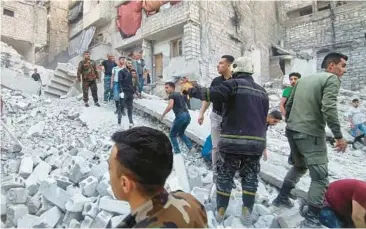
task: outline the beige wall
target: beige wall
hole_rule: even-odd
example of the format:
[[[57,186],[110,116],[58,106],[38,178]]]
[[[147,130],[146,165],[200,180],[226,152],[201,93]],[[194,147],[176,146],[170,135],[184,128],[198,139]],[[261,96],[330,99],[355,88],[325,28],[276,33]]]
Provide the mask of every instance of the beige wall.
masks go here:
[[[68,11],[68,5],[69,5],[68,1],[50,1],[50,13],[49,11],[50,17],[49,19],[50,23],[50,27],[49,36],[50,40],[49,47],[49,53],[53,53],[55,54],[68,48],[68,23],[67,19]]]

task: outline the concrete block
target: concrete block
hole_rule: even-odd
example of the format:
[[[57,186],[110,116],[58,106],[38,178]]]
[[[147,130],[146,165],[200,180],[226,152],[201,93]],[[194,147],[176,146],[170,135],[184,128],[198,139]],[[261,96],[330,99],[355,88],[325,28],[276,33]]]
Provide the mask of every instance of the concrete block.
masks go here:
[[[192,195],[198,199],[201,203],[201,204],[205,205],[205,203],[208,203],[210,194],[210,190],[198,187],[194,187],[191,192]]]
[[[1,207],[1,215],[5,215],[6,213],[6,199],[7,199],[6,195],[1,194],[1,203],[0,201]]]
[[[92,167],[91,170],[90,175],[95,177],[100,181],[102,179],[103,175],[107,170],[108,172],[108,163],[106,161],[102,161],[101,163]]]
[[[45,180],[41,181],[39,187],[39,191],[42,192],[47,189],[51,186],[53,185],[57,185],[57,181],[51,177],[47,177]]]
[[[66,202],[70,199],[70,197],[69,193],[57,186],[53,184],[47,189],[42,191],[43,197],[47,199],[48,201],[57,206],[62,210],[65,211],[65,206]]]
[[[50,209],[55,206],[55,205],[42,196],[41,197],[41,208],[37,211],[36,215],[38,216],[42,215],[42,214]]]
[[[98,179],[92,176],[89,176],[89,177],[79,183],[79,187],[80,186],[82,190],[82,194],[89,197],[93,196],[96,191],[96,189],[98,185]]]
[[[4,191],[8,191],[9,189],[14,188],[25,187],[25,182],[23,178],[16,175],[10,175],[12,176],[2,177],[2,181],[1,186]]]
[[[28,196],[26,204],[28,208],[29,213],[32,214],[36,214],[39,210],[41,206],[42,201],[42,197],[40,192],[37,192],[34,196],[30,197]]]
[[[119,216],[115,216],[111,218],[110,225],[111,228],[117,228],[127,215],[117,215]]]
[[[91,226],[93,222],[94,219],[93,218],[89,216],[85,216],[85,217],[80,226],[80,228],[91,228]]]
[[[34,223],[34,227],[38,227],[51,228],[55,227],[56,225],[63,216],[63,214],[61,210],[56,206],[53,207],[45,212],[41,215],[39,216],[39,220]]]
[[[33,185],[37,184],[37,183],[42,181],[47,178],[50,171],[51,171],[51,167],[48,163],[41,161],[36,167],[32,173],[27,179],[25,183],[27,187]]]
[[[4,166],[4,170],[5,174],[9,174],[8,175],[12,174],[16,174],[18,173],[21,162],[19,159],[10,159],[12,160],[8,160]]]
[[[258,213],[261,216],[267,215],[271,214],[270,210],[268,208],[261,204],[255,204],[254,207],[254,211]]]
[[[97,189],[98,193],[102,196],[110,196],[110,191],[109,193],[108,189],[110,186],[110,181],[108,180],[103,180],[101,181],[100,181],[97,187]]]
[[[82,192],[80,188],[76,186],[72,185],[69,185],[66,189],[66,191],[70,194],[68,195],[73,196],[77,194],[82,194]]]
[[[19,169],[19,175],[23,177],[24,178],[26,178],[32,173],[33,169],[33,161],[31,156],[27,155],[22,158]]]
[[[202,180],[203,185],[210,184],[214,183],[213,182],[213,172],[209,171],[206,175],[207,176],[202,176],[201,182]]]
[[[191,191],[188,177],[186,167],[185,169],[184,159],[182,155],[183,154],[175,154],[173,160],[173,168],[175,171],[178,178],[179,176],[179,181],[181,185],[183,191],[189,193]]]
[[[27,197],[26,190],[25,188],[12,188],[8,190],[7,195],[7,203],[14,204],[22,204],[26,202],[27,201]]]
[[[74,219],[78,221],[84,220],[83,219],[83,217],[81,212],[73,212],[67,211],[64,217],[62,222],[63,222],[64,225],[69,225],[71,223],[72,219]]]
[[[66,190],[67,187],[73,183],[69,180],[69,178],[68,177],[60,175],[50,175],[49,178],[56,180],[58,186],[63,189]]]
[[[99,208],[106,211],[121,214],[126,214],[130,213],[130,207],[128,203],[128,202],[111,199],[108,197],[102,197],[99,201]]]
[[[71,162],[71,165],[68,165],[67,169],[70,171],[71,171],[69,177],[70,181],[74,182],[75,183],[79,183],[82,179],[87,177],[91,171],[88,163],[84,160],[74,160],[74,158]]]
[[[32,196],[39,191],[39,183],[34,183],[26,187],[28,195],[31,196]]]
[[[95,203],[86,202],[84,205],[82,215],[86,217],[88,216],[94,219],[98,213],[99,211],[98,205],[99,204]]]
[[[108,226],[109,222],[111,219],[113,215],[114,214],[104,211],[100,211],[102,212],[99,212],[95,219],[94,218],[92,225],[91,223],[91,228],[106,228]]]
[[[190,170],[188,173],[189,183],[190,187],[202,187],[203,185],[201,178],[201,176],[195,171]]]
[[[73,196],[66,202],[65,207],[66,211],[75,212],[79,212],[81,213],[83,211],[84,205],[87,202],[91,202],[91,200],[87,198],[86,198],[80,193],[78,193]]]
[[[84,158],[88,160],[91,160],[95,155],[95,153],[89,150],[85,149],[81,149],[78,153],[77,155]]]
[[[40,121],[40,122],[30,127],[27,132],[27,136],[30,137],[35,137],[40,136],[42,135],[46,124],[45,121]]]
[[[67,228],[80,228],[81,225],[80,222],[75,219],[72,219],[69,224]]]
[[[10,205],[7,209],[7,214],[6,223],[7,227],[17,226],[17,222],[19,218],[27,214],[28,214],[28,209],[25,205],[21,204],[16,204],[18,205]]]
[[[17,223],[17,227],[20,228],[30,228],[34,227],[35,221],[36,223],[39,219],[39,217],[34,215],[28,214],[26,214],[24,215],[18,219]]]

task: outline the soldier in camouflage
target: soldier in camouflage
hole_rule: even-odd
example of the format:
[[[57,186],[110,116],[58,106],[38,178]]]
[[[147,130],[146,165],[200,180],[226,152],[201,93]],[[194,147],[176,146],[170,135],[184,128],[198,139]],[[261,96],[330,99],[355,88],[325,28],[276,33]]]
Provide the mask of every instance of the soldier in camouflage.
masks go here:
[[[82,81],[83,99],[86,107],[89,107],[88,100],[89,98],[88,93],[90,87],[92,94],[92,95],[95,105],[96,106],[100,107],[100,105],[98,102],[97,88],[97,84],[96,80],[99,80],[99,74],[98,74],[96,65],[94,61],[90,59],[90,54],[88,51],[84,52],[84,58],[83,60],[79,62],[78,66],[77,75],[77,82],[81,82],[81,75],[82,77]]]
[[[130,204],[131,212],[117,228],[207,228],[207,216],[204,206],[196,199],[191,195],[182,191],[177,191],[168,193],[164,187],[165,182],[172,170],[173,164],[173,154],[171,145],[169,139],[163,132],[147,127],[137,127],[125,131],[113,133],[112,139],[115,143],[113,147],[108,161],[111,185],[114,194],[117,199],[126,201]]]

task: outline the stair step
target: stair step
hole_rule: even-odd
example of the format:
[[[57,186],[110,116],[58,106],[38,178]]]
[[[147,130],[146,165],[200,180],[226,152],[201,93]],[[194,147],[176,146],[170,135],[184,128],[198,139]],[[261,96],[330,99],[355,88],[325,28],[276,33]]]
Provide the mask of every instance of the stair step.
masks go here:
[[[72,86],[66,85],[62,82],[60,82],[56,79],[51,79],[51,83],[50,85],[55,87],[61,90],[68,92],[71,87]]]
[[[44,93],[53,97],[59,98],[59,97],[63,95],[62,93],[58,91],[53,89],[54,88],[48,88],[44,90]]]
[[[48,84],[48,89],[52,89],[52,91],[58,91],[60,95],[67,94],[68,91],[70,90],[66,89],[57,87],[60,85],[55,86],[57,85],[54,85],[50,84],[49,86]]]
[[[61,96],[58,94],[56,94],[53,92],[45,90],[44,93],[47,97],[54,98],[58,98]]]
[[[74,84],[74,81],[71,80],[67,78],[62,77],[56,74],[55,73],[53,78],[51,78],[51,82],[52,80],[69,87],[70,86]]]

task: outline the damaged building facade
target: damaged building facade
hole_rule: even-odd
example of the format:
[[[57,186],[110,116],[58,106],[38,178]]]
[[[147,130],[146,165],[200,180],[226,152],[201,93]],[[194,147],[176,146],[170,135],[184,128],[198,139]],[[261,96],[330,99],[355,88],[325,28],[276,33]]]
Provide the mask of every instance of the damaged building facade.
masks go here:
[[[1,8],[1,40],[14,48],[30,63],[40,63],[50,58],[63,50],[67,50],[68,42],[68,23],[66,22],[68,1],[24,1],[2,1]]]
[[[285,55],[280,59],[281,67],[287,74],[291,71],[297,71],[304,75],[312,73],[319,69],[324,56],[331,51],[337,51],[348,55],[349,59],[346,73],[342,79],[342,87],[348,89],[357,90],[366,85],[366,1],[297,1],[293,2],[279,1],[279,17],[285,32],[284,37],[284,48],[295,52],[291,57]]]

